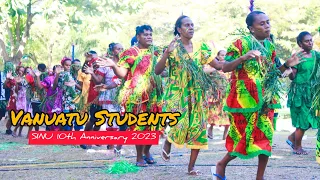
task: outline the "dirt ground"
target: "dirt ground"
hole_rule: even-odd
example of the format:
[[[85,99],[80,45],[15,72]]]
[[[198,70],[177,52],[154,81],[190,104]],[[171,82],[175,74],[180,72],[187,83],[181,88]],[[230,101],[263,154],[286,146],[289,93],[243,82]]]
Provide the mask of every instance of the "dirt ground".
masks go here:
[[[115,158],[112,151],[107,150],[106,146],[99,147],[93,146],[91,150],[84,150],[78,147],[72,146],[40,146],[28,145],[28,141],[25,137],[27,128],[23,132],[24,137],[14,137],[4,134],[5,130],[5,121],[0,121],[0,179],[25,179],[29,180],[46,179],[64,179],[69,180],[82,179],[109,179],[167,179],[212,179],[210,168],[227,153],[223,143],[225,142],[221,140],[222,134],[221,129],[214,129],[214,139],[209,141],[209,149],[201,151],[196,164],[196,168],[204,174],[196,177],[191,177],[186,174],[190,151],[187,149],[178,149],[173,146],[171,161],[167,163],[160,158],[162,138],[158,146],[153,146],[151,151],[155,159],[158,163],[145,168],[141,168],[137,173],[133,173],[121,175],[106,174],[102,171],[117,160],[126,160],[131,163],[135,163],[135,150],[134,146],[124,146],[124,152],[123,156],[119,158]],[[286,139],[292,129],[290,121],[282,120],[277,123],[281,126],[280,131],[275,132],[273,154],[269,161],[265,176],[266,180],[313,180],[320,179],[320,167],[315,160],[315,156],[316,130],[308,130],[302,144],[309,153],[308,155],[293,155],[291,150],[285,142]],[[255,179],[258,158],[247,160],[236,159],[232,161],[226,171],[227,179],[232,180],[248,180]]]

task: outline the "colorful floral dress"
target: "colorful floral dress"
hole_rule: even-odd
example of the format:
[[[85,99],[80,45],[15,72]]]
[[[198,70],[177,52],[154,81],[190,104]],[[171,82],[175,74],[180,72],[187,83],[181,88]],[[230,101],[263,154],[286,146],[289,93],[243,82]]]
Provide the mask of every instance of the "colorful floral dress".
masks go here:
[[[75,73],[71,73],[73,79],[76,83],[77,84],[78,84],[79,86],[80,82],[77,78],[78,76],[78,72],[73,72]],[[79,89],[75,87],[75,93],[77,98],[81,93],[81,89],[80,91]]]
[[[202,71],[204,73],[201,66],[208,63],[213,60],[212,52],[208,45],[204,43],[193,43],[193,53],[187,53],[179,40],[180,45],[170,54],[166,65],[169,69],[169,77],[167,83],[167,87],[163,99],[163,112],[177,112],[181,113],[181,117],[178,118],[178,123],[169,130],[167,138],[169,142],[173,144],[178,148],[183,148],[186,143],[186,148],[195,149],[208,149],[208,142],[206,134],[207,116],[205,108],[205,91],[199,84],[200,78],[196,79],[191,69],[187,68],[190,64],[198,72]]]
[[[72,74],[69,72],[65,71],[60,73],[58,81],[58,85],[59,89],[63,90],[62,103],[63,101],[63,111],[67,112],[71,112],[75,110],[76,108],[75,104],[73,101],[76,97],[77,93],[76,92],[76,87],[74,86],[70,87],[65,85],[66,82],[69,82],[74,80]]]
[[[261,154],[271,156],[272,141],[274,130],[273,128],[274,108],[279,108],[281,107],[279,103],[273,99],[272,104],[268,106],[267,113],[259,113],[264,106],[264,98],[265,89],[263,85],[266,79],[262,72],[262,71],[265,66],[266,65],[255,59],[250,59],[241,64],[234,70],[232,72],[229,86],[227,90],[227,97],[225,103],[224,110],[228,112],[230,121],[230,129],[226,141],[226,147],[231,156],[236,156],[243,159],[247,159],[252,158]],[[225,60],[231,62],[244,55],[251,50],[256,50],[254,44],[255,42],[252,38],[252,36],[247,36],[235,41],[228,49]],[[261,54],[260,58],[265,60],[269,63],[275,65],[275,59],[276,55],[275,51],[275,47],[269,40],[264,40],[260,46],[264,49],[266,54]]]
[[[6,87],[9,88],[10,88],[10,98],[8,103],[7,110],[12,110],[17,111],[22,110],[26,113],[27,112],[31,112],[30,105],[27,101],[27,90],[29,85],[28,84],[25,78],[26,77],[21,77],[22,79],[23,80],[19,83],[17,83],[15,79],[8,79],[6,83]]]
[[[62,112],[62,102],[63,90],[58,88],[58,86],[54,91],[53,89],[53,85],[55,77],[55,75],[51,75],[53,76],[48,76],[41,81],[41,84],[44,88],[46,92],[46,98],[44,98],[44,99],[41,106],[42,107],[42,111],[48,114],[51,119],[52,117],[54,112],[58,114]],[[50,130],[55,130],[53,131],[59,130],[59,127],[58,126],[52,125],[50,128]]]
[[[99,99],[99,105],[101,105],[103,110],[104,108],[110,112],[120,112],[120,106],[116,100],[117,91],[120,88],[116,87],[115,88],[100,92]],[[121,81],[115,74],[112,68],[108,67],[105,70],[105,78],[104,76],[105,81],[104,84],[106,84],[108,86],[114,83],[119,86],[120,84],[121,86]],[[107,130],[110,131],[117,130],[118,128],[118,126],[116,124],[115,119],[113,122],[113,127],[111,127],[107,126]]]
[[[160,52],[156,46],[150,46],[149,49],[140,49],[136,46],[135,46],[125,51],[120,55],[120,59],[118,63],[119,66],[129,69],[126,80],[120,88],[119,94],[117,99],[119,103],[123,108],[125,112],[132,113],[136,115],[143,112],[152,112],[154,113],[161,112],[160,104],[161,96],[161,76],[155,75],[154,71],[156,63],[161,51]],[[131,126],[130,129],[139,131],[144,130],[158,130],[161,128],[157,126]],[[124,113],[122,110],[122,114]]]
[[[315,115],[317,116],[317,124],[318,130],[316,146],[316,160],[320,165],[320,122],[319,118],[320,114],[320,100],[319,102],[320,94],[320,53],[316,51],[313,51],[316,58],[314,58],[314,68],[310,77],[311,83],[311,93],[313,94],[312,101],[312,106],[311,110],[314,111],[315,111]]]
[[[228,84],[228,80],[226,74],[221,71],[215,70],[215,71],[209,74],[210,78],[217,84],[219,85],[219,90],[218,92],[219,96],[218,101],[215,102],[215,101],[212,95],[206,94],[206,98],[208,101],[208,124],[213,125],[217,125],[222,126],[229,125],[230,123],[228,118],[229,118],[227,113],[223,111],[223,101],[225,100],[226,96],[226,89]]]
[[[17,91],[16,104],[17,111],[22,110],[25,112],[32,112],[30,99],[27,96],[27,90],[30,88],[28,83],[24,76],[23,78],[22,76],[22,80],[21,82],[16,84]]]

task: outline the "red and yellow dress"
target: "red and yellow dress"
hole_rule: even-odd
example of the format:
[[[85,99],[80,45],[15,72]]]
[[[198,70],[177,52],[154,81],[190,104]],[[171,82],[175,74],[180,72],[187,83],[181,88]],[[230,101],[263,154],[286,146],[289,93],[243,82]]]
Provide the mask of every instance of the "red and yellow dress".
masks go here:
[[[161,108],[160,106],[162,90],[161,82],[161,76],[155,75],[154,71],[157,60],[160,55],[161,50],[160,52],[155,46],[151,46],[147,49],[140,49],[136,46],[135,46],[125,51],[120,55],[120,59],[118,63],[119,66],[126,68],[129,70],[124,83],[120,88],[118,97],[118,101],[126,113],[132,113],[136,115],[143,112],[154,113],[161,112]],[[158,130],[161,128],[158,126],[138,126],[134,125],[130,127],[130,130],[135,130],[139,131],[146,130]],[[124,115],[124,112],[121,114]]]
[[[282,107],[274,100],[274,102],[268,106],[267,113],[260,113],[264,103],[263,97],[265,88],[263,86],[266,76],[263,75],[262,70],[266,65],[255,59],[251,59],[246,61],[233,70],[231,76],[224,108],[228,113],[230,121],[230,129],[226,141],[226,147],[231,156],[236,156],[243,159],[248,159],[262,154],[271,157],[272,141],[274,130],[273,126],[274,108]],[[256,50],[257,42],[252,39],[252,36],[247,36],[235,41],[229,48],[225,60],[231,62],[246,54],[249,50]],[[262,52],[261,58],[265,58],[269,63],[274,64],[276,55],[275,50],[275,46],[270,41],[266,40],[259,44],[264,51],[264,55]]]

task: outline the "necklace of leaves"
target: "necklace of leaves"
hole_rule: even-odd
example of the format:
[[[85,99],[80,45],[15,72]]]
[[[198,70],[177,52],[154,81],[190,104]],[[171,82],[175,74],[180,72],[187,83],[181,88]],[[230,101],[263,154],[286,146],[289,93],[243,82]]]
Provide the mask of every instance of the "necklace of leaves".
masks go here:
[[[268,108],[266,107],[270,104],[271,104],[274,98],[280,98],[283,91],[283,86],[279,78],[281,74],[280,70],[276,67],[275,63],[273,63],[271,58],[272,54],[267,49],[271,48],[270,47],[270,43],[265,40],[263,41],[264,45],[255,38],[254,36],[250,35],[251,45],[251,50],[256,50],[260,51],[263,57],[263,61],[259,61],[261,77],[264,77],[262,82],[264,89],[264,96],[263,94],[264,106],[262,109]]]
[[[203,71],[203,69],[198,66],[195,61],[191,58],[189,54],[183,45],[182,40],[177,40],[178,46],[177,53],[183,68],[187,70],[187,74],[190,75],[192,80],[194,81],[195,87],[200,87],[203,91],[204,92],[209,91],[214,97],[216,100],[218,97],[218,92],[217,94],[218,86],[213,80],[212,82],[211,78]],[[195,56],[200,52],[195,52],[194,55]]]
[[[315,59],[314,62],[315,62],[312,73],[310,78],[311,80],[311,91],[313,95],[312,96],[312,110],[316,110],[316,116],[320,116],[319,112],[320,108],[320,53],[318,52],[312,51],[312,57],[313,55]]]
[[[156,75],[155,72],[155,67],[157,63],[157,56],[155,56],[155,51],[158,50],[154,45],[151,45],[151,49],[150,47],[151,53],[151,60],[153,64],[151,72],[151,74],[153,77],[156,84],[157,94],[158,98],[159,97],[161,96],[163,91],[162,90],[162,80],[160,75]]]
[[[195,87],[199,87],[204,91],[202,92],[210,91],[216,100],[218,97],[217,89],[218,87],[202,69],[196,63],[190,56],[189,54],[183,45],[182,41],[178,39],[177,44],[178,42],[177,52],[179,59],[180,57],[180,61],[182,64],[182,68],[186,69],[187,70],[187,74],[190,75],[195,84]],[[206,121],[202,120],[206,118],[204,116],[200,121],[201,125],[197,132],[192,137],[191,136],[189,141],[193,141],[194,138],[199,136],[204,128],[202,127],[206,127],[205,125]],[[194,55],[195,56],[200,52],[195,52]]]

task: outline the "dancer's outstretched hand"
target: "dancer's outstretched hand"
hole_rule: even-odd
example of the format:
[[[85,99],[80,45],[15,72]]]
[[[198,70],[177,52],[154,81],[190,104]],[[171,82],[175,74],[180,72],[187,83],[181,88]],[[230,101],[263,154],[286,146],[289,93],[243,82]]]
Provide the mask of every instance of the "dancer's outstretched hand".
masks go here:
[[[306,53],[304,50],[300,50],[299,52],[295,53],[285,62],[287,66],[292,67],[296,65],[302,63],[300,62],[304,62],[307,60],[301,60],[305,57]]]
[[[8,79],[13,79],[12,72],[13,71],[8,71],[6,77]]]
[[[37,76],[37,77],[41,75],[41,72],[37,70],[33,73]]]
[[[33,71],[34,70],[30,70],[26,73],[28,73],[32,76],[34,77],[35,75]]]
[[[177,46],[179,44],[175,43],[177,42],[177,40],[181,39],[177,34],[175,37],[171,42],[168,47],[168,48],[164,51],[168,53],[174,52],[173,51]]]
[[[91,74],[95,73],[94,72],[94,71],[93,67],[88,67],[90,66],[85,65],[84,69],[86,73]]]
[[[99,92],[100,91],[106,91],[107,89],[106,85],[104,84],[100,84],[95,86],[94,85],[94,89]]]
[[[61,67],[59,66],[57,66],[55,70],[57,75],[58,74],[59,74],[65,70]]]
[[[100,58],[96,61],[99,66],[102,67],[112,67],[116,65],[114,61],[111,59],[107,58],[99,57]]]

